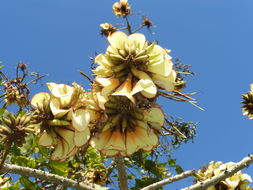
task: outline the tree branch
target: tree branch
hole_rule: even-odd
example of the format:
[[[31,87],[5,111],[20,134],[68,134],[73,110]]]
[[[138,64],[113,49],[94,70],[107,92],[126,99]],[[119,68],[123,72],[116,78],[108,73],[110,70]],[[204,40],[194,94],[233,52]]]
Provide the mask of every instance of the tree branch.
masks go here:
[[[54,184],[63,185],[67,187],[71,187],[76,189],[79,190],[95,190],[95,188],[93,188],[91,184],[84,183],[80,183],[70,179],[47,172],[41,170],[29,168],[27,167],[23,167],[11,164],[6,164],[6,162],[3,166],[3,169],[2,167],[1,172],[12,173],[17,174],[28,177],[33,177],[41,179]]]
[[[163,180],[152,184],[148,186],[141,189],[142,190],[154,190],[163,186],[167,184],[174,183],[172,182],[178,181],[182,179],[186,178],[195,174],[195,170],[188,170],[190,171],[186,171],[178,175],[176,175],[174,176]]]
[[[241,160],[241,161],[237,163],[233,166],[229,168],[225,171],[224,172],[217,175],[211,178],[201,182],[199,182],[189,187],[187,187],[180,190],[201,190],[206,189],[211,186],[216,184],[221,181],[224,180],[229,177],[246,167],[253,163],[253,154],[251,154]]]
[[[120,156],[116,156],[115,158],[116,166],[118,171],[119,179],[121,190],[128,190],[128,179],[126,171],[125,163],[124,162],[124,158]]]

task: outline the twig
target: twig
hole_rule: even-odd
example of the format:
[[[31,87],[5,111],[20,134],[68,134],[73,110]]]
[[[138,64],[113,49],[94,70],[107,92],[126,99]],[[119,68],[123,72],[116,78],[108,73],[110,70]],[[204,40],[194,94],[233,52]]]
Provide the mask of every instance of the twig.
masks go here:
[[[126,169],[124,161],[124,158],[120,156],[116,156],[115,158],[116,166],[118,170],[119,179],[121,190],[128,190],[128,180],[127,176]]]
[[[27,85],[28,85],[34,82],[34,81],[38,82],[37,81],[46,76],[48,76],[48,74],[47,74],[40,76],[28,82]]]
[[[76,189],[79,190],[96,190],[90,184],[84,183],[80,183],[70,179],[47,172],[41,170],[28,168],[29,167],[23,167],[11,164],[4,164],[2,169],[1,172],[4,173],[12,173],[17,174],[28,177],[33,177],[38,178],[45,181],[59,185],[63,185],[67,187],[71,187]]]
[[[182,179],[186,178],[195,174],[195,170],[188,170],[190,171],[186,171],[178,175],[176,175],[174,176],[163,180],[152,184],[148,186],[141,189],[142,190],[154,190],[159,188],[167,184],[174,183],[172,182],[178,181]]]
[[[237,163],[233,166],[229,168],[225,171],[224,172],[217,175],[211,178],[201,182],[199,182],[189,187],[187,187],[180,190],[201,190],[206,189],[209,187],[214,185],[223,180],[224,180],[229,177],[236,173],[244,168],[248,167],[249,165],[253,163],[253,154],[251,154],[244,158],[239,162]]]
[[[78,72],[89,80],[91,84],[93,84],[93,80],[86,74],[83,72],[79,70],[78,71]]]
[[[125,18],[127,23],[127,27],[129,34],[129,35],[133,33],[131,27],[131,25],[127,16]]]

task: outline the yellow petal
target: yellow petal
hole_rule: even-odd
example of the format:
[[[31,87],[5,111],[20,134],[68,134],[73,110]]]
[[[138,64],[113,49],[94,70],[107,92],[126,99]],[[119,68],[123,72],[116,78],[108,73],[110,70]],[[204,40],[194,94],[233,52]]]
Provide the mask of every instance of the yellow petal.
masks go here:
[[[111,136],[109,140],[105,146],[104,147],[102,151],[103,152],[105,152],[107,150],[111,150],[120,152],[124,152],[126,149],[125,145],[124,141],[125,143],[125,138],[123,134],[119,131],[113,131]]]
[[[97,97],[97,103],[99,107],[100,108],[104,110],[105,110],[105,106],[104,106],[107,101],[108,101],[108,97],[107,96],[103,96],[102,97],[101,92],[96,92],[98,93],[95,93]]]
[[[108,58],[107,59],[106,55],[102,54],[100,54],[96,56],[95,61],[96,64],[102,65],[107,69],[111,69],[112,64]]]
[[[120,49],[124,49],[124,44],[127,43],[128,43],[128,37],[125,33],[120,31],[117,31],[115,32],[107,38],[110,44],[115,48]]]
[[[53,114],[56,118],[59,118],[63,116],[69,112],[69,109],[62,109],[60,108],[61,106],[59,99],[55,98],[52,98],[50,102],[50,107]]]
[[[153,127],[159,130],[163,126],[165,118],[164,119],[164,114],[162,110],[159,108],[152,108],[148,110],[145,110],[144,113],[144,120],[148,122]]]
[[[113,133],[109,130],[105,130],[107,131],[103,131],[102,133],[98,134],[98,136],[93,138],[91,142],[91,145],[95,148],[99,150],[102,150],[104,147],[108,142],[109,141],[112,134]]]
[[[158,74],[162,76],[167,77],[169,76],[172,70],[173,64],[171,61],[171,60],[164,58],[165,57],[167,56],[165,54],[162,59],[161,59],[157,61],[156,60],[154,61],[151,60],[148,65],[147,70],[153,73]]]
[[[146,39],[144,35],[140,33],[134,33],[130,35],[129,38],[129,44],[135,44],[135,47],[139,49],[139,50],[143,49],[146,41]]]
[[[61,128],[58,128],[57,131],[58,135],[61,137],[62,143],[61,143],[63,147],[63,155],[66,155],[72,151],[75,146],[74,141],[74,133],[73,131]]]
[[[173,69],[171,73],[168,77],[163,77],[162,75],[156,74],[152,74],[152,78],[155,84],[156,84],[160,87],[168,91],[173,91],[174,89],[176,77],[177,74],[176,73]]]
[[[96,77],[96,79],[95,79],[98,83],[104,87],[102,90],[101,94],[102,96],[106,96],[110,95],[111,92],[114,91],[114,90],[120,83],[118,79],[114,78],[102,78]]]
[[[61,106],[62,108],[66,107],[71,103],[74,92],[74,88],[68,85],[64,84],[55,84],[54,82],[52,86],[52,83],[48,83],[49,89],[51,89],[51,91],[52,95],[58,98],[59,98],[60,102],[61,102]]]
[[[109,77],[113,75],[113,72],[110,70],[109,70],[102,65],[101,65],[97,67],[93,70],[93,72],[94,74],[100,77]]]
[[[87,129],[90,122],[90,118],[91,118],[90,114],[88,110],[80,109],[79,109],[75,111],[72,111],[72,124],[74,128],[78,131],[82,131],[86,129],[86,127]]]
[[[40,92],[42,93],[38,93],[34,95],[31,101],[31,105],[37,108],[38,106],[42,107],[45,103],[49,103],[51,96],[50,94],[45,92]]]
[[[44,132],[39,139],[39,145],[47,147],[49,146],[53,146],[55,143],[54,139],[51,135],[46,132]]]
[[[148,98],[154,98],[157,92],[157,88],[156,87],[151,79],[142,79],[138,81],[134,87],[131,93],[131,95],[133,95],[139,92],[143,93],[141,94]]]
[[[75,146],[80,147],[86,143],[87,143],[90,137],[90,131],[88,127],[86,129],[80,132],[76,131],[75,130],[74,139]]]
[[[51,157],[52,160],[61,160],[66,158],[66,156],[64,156],[63,142],[62,140],[58,140],[57,146],[56,146],[54,151]]]
[[[128,98],[134,103],[135,103],[135,100],[131,93],[132,89],[132,83],[130,75],[116,90],[112,95],[126,96]]]

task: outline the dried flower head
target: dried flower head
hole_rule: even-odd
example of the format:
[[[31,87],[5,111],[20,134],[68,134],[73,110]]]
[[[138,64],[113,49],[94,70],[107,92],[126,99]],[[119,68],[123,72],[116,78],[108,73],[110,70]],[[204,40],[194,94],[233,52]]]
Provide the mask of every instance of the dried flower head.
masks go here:
[[[85,177],[86,179],[85,181],[92,184],[96,184],[102,186],[104,186],[108,180],[107,177],[107,173],[105,169],[89,169],[86,173]]]
[[[142,25],[147,27],[148,29],[153,26],[153,24],[151,20],[144,16],[143,17]]]
[[[100,24],[101,29],[102,27],[101,31],[101,35],[108,36],[112,34],[112,33],[116,31],[116,27],[115,27],[112,25],[108,23],[102,23],[104,24]]]
[[[233,175],[234,176],[229,177],[215,185],[208,188],[207,190],[223,189],[230,190],[234,190],[236,189],[241,190],[245,190],[247,189],[246,185],[250,182],[252,182],[252,181],[251,177],[247,174],[244,174],[240,171]],[[217,162],[211,161],[208,166],[203,168],[198,171],[199,178],[195,180],[199,181],[203,181],[214,176],[219,174],[225,171],[229,168],[235,165],[236,164],[232,162],[224,163],[224,164],[221,162]]]
[[[39,140],[39,144],[43,146],[50,147],[55,147],[55,151],[50,159],[62,161],[70,157],[76,153],[80,147],[87,143],[90,137],[90,131],[89,126],[97,117],[97,113],[89,108],[88,104],[85,103],[86,99],[86,93],[83,88],[73,82],[73,87],[64,84],[48,83],[48,87],[51,92],[51,94],[43,92],[35,95],[32,100],[31,103],[35,109],[34,119],[40,126],[40,132],[41,136]]]
[[[249,119],[253,119],[253,84],[249,85],[251,86],[251,91],[250,91],[246,94],[242,94],[243,101],[240,103],[244,104],[242,106],[242,111],[243,115],[247,115]]]
[[[114,3],[112,7],[113,9],[114,14],[118,17],[124,16],[122,17],[124,17],[130,14],[131,13],[131,9],[128,3],[128,0],[120,0],[120,2],[118,2]]]

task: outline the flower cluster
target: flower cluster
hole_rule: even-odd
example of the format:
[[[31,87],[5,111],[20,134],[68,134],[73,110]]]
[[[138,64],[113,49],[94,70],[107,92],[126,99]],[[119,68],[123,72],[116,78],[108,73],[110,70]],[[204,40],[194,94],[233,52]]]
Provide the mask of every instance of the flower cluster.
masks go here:
[[[243,190],[252,189],[249,187],[247,187],[247,184],[252,181],[251,177],[247,174],[244,174],[240,171],[233,175],[234,176],[229,177],[215,185],[208,188],[207,190],[225,189],[228,190]],[[235,163],[231,162],[225,163],[224,164],[221,162],[217,162],[211,161],[208,166],[203,168],[198,171],[198,176],[200,177],[196,180],[201,181],[203,181],[207,179],[217,175],[224,172],[229,168],[233,166],[234,166]]]
[[[114,13],[117,17],[121,17],[121,16],[125,17],[131,13],[130,11],[131,11],[130,7],[128,3],[128,0],[120,0],[120,2],[118,2],[114,3],[112,9],[113,7],[113,11]]]
[[[48,83],[48,87],[51,93],[42,92],[35,95],[31,102],[32,106],[36,109],[34,116],[34,118],[40,126],[40,131],[41,135],[39,140],[39,144],[43,146],[49,147],[53,146],[55,149],[52,155],[51,159],[56,160],[64,160],[69,157],[73,155],[77,152],[80,147],[87,143],[90,137],[90,132],[89,125],[91,125],[93,121],[97,119],[97,113],[93,110],[89,108],[89,104],[86,104],[86,94],[82,87],[74,83],[73,82],[73,87],[64,84]]]
[[[251,89],[247,94],[243,94],[242,96],[243,100],[241,103],[243,104],[242,109],[242,111],[243,115],[247,115],[249,119],[253,119],[253,84],[250,85]]]

